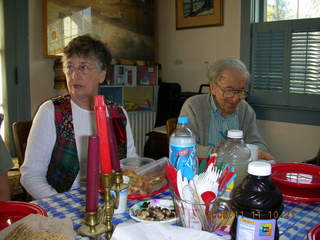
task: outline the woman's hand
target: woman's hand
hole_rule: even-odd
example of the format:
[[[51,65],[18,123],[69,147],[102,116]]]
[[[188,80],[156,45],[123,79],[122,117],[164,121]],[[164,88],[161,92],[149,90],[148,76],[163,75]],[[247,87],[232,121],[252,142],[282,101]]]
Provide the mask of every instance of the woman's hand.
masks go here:
[[[260,151],[258,156],[258,160],[259,159],[270,161],[273,161],[275,163],[278,161],[270,154],[266,152]]]

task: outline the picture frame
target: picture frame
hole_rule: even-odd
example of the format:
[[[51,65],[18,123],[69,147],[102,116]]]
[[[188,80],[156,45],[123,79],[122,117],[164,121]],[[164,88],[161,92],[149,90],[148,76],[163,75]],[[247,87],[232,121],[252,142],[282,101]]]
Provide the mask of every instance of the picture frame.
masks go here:
[[[107,44],[112,55],[113,59],[119,60],[123,59],[134,60],[154,61],[156,58],[156,33],[155,24],[156,4],[157,0],[139,1],[129,2],[131,1],[95,0],[74,0],[70,1],[60,0],[43,0],[43,32],[44,58],[57,58],[61,57],[65,46],[75,37],[85,34],[89,34]]]
[[[181,29],[190,28],[202,27],[213,26],[219,26],[223,25],[223,0],[176,0],[176,28],[177,30]]]

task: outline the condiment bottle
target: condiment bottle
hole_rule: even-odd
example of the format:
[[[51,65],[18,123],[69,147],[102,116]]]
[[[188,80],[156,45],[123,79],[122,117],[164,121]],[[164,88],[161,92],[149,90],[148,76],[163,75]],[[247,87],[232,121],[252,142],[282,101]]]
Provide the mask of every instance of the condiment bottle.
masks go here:
[[[232,210],[236,213],[236,218],[235,218],[231,228],[231,233],[232,239],[240,240],[244,239],[251,240],[268,240],[279,239],[279,234],[277,224],[277,220],[281,215],[283,208],[282,201],[283,201],[281,193],[274,184],[271,178],[271,164],[266,161],[261,160],[250,162],[248,166],[248,175],[234,190],[231,201]]]

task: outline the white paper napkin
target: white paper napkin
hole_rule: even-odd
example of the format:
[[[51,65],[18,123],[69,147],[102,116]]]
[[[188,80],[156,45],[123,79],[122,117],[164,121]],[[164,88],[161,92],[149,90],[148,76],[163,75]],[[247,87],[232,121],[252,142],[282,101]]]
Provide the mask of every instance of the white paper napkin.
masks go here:
[[[186,240],[190,239],[195,240],[217,240],[226,239],[219,236],[214,233],[211,233],[203,231],[196,230],[189,228],[180,227],[166,224],[158,223],[134,223],[130,224],[124,223],[116,226],[115,230],[110,240],[142,240],[140,239],[149,240],[165,240],[182,239]]]

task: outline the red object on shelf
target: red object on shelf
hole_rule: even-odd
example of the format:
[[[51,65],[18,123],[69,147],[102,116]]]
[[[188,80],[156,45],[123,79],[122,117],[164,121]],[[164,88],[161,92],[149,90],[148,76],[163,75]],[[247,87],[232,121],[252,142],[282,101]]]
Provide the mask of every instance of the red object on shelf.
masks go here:
[[[87,173],[86,194],[86,212],[97,212],[98,200],[99,177],[99,162],[100,156],[99,158],[100,153],[99,148],[99,137],[97,136],[89,136],[88,143],[88,147],[87,168]]]
[[[307,240],[319,240],[320,238],[320,224],[318,224],[316,225],[310,229],[307,236]]]
[[[102,174],[110,174],[112,173],[111,162],[110,151],[109,132],[108,134],[109,129],[107,125],[106,108],[106,106],[104,100],[104,96],[100,95],[98,95],[94,97],[94,107],[96,118],[97,135],[99,136],[100,146],[100,152],[101,170]]]
[[[272,177],[273,181],[286,185],[295,187],[308,188],[320,188],[320,167],[314,165],[302,163],[281,163],[272,165]]]
[[[12,201],[0,201],[0,230],[4,229],[5,228],[24,217],[30,214],[39,214],[43,216],[48,216],[46,211],[41,207],[35,204],[26,202]]]

